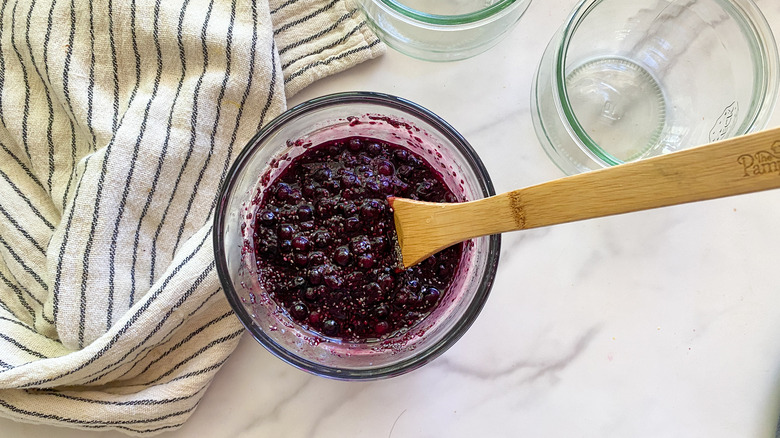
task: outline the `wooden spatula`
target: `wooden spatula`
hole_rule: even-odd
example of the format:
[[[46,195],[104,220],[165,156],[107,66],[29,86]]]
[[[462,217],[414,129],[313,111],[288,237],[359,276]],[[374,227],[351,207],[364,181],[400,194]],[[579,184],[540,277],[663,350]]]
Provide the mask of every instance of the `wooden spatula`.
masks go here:
[[[388,199],[394,211],[394,218],[403,264],[408,267],[451,245],[474,237],[557,224],[672,205],[754,192],[780,187],[780,127],[678,152],[576,175],[470,202],[458,203],[430,203],[392,197]]]

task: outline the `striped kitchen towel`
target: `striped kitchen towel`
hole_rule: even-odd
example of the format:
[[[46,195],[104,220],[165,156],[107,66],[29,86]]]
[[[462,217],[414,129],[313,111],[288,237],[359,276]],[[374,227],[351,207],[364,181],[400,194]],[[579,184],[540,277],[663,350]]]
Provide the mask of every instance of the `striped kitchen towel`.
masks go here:
[[[381,54],[385,48],[344,0],[4,0],[0,9],[0,353],[0,414],[21,421],[149,435],[179,427],[193,411],[215,374],[236,346],[243,329],[223,297],[215,270],[210,227],[218,190],[233,159],[258,128],[285,109],[287,98],[314,81]]]

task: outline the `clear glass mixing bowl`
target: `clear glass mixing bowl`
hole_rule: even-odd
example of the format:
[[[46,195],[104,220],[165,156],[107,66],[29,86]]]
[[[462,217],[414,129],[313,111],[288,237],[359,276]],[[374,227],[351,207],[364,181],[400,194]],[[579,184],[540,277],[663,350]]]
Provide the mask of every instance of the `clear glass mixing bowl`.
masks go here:
[[[465,59],[481,53],[497,44],[516,24],[529,6],[531,0],[464,0],[452,1],[430,0],[348,0],[352,5],[360,8],[363,12],[372,28],[386,44],[402,53],[420,59],[432,61],[452,61]]]
[[[675,151],[755,131],[764,128],[772,113],[778,94],[778,53],[771,29],[757,6],[750,0],[582,0],[547,46],[537,72],[531,98],[532,114],[538,138],[551,159],[566,173],[573,174]]]
[[[433,113],[407,100],[377,93],[343,93],[310,100],[289,110],[271,122],[249,142],[235,161],[224,184],[214,221],[214,250],[217,268],[227,299],[249,332],[268,350],[283,360],[299,368],[321,376],[350,380],[375,379],[399,375],[425,364],[442,353],[461,337],[480,312],[492,286],[499,258],[500,236],[489,236],[475,239],[466,244],[453,283],[430,315],[408,330],[387,339],[363,342],[348,342],[330,339],[297,325],[265,292],[258,281],[252,234],[253,221],[246,216],[253,215],[257,207],[253,200],[293,158],[302,153],[306,145],[358,135],[400,144],[421,154],[437,169],[449,169],[443,175],[460,200],[471,200],[493,195],[494,191],[489,175],[475,151],[452,127]]]

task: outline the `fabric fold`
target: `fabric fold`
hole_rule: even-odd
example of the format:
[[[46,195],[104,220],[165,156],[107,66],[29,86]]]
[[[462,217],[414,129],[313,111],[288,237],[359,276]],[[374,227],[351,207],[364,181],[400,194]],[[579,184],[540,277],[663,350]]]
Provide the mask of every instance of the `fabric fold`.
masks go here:
[[[319,79],[380,55],[386,49],[365,25],[359,13],[341,0],[240,1],[236,0],[131,0],[9,0],[0,6],[0,302],[0,414],[21,421],[90,429],[115,429],[131,434],[152,434],[177,428],[190,416],[214,376],[236,346],[244,330],[224,299],[214,266],[211,226],[219,189],[234,158],[257,130],[286,108],[286,98]]]
[[[384,53],[385,45],[371,32],[358,9],[350,7],[351,3],[340,0],[326,0],[313,7],[311,3],[303,1],[287,1],[273,0],[271,4],[271,18],[274,24],[274,34],[284,75],[285,86],[289,97],[318,79],[343,71],[356,64]]]

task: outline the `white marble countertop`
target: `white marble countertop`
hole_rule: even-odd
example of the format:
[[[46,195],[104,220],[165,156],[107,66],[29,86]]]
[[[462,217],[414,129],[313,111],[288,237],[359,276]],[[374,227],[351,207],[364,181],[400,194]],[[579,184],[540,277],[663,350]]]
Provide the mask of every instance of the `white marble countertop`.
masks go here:
[[[196,412],[180,430],[161,435],[167,437],[575,437],[774,437],[780,406],[780,193],[773,191],[504,235],[499,272],[490,299],[475,324],[453,348],[425,367],[402,377],[369,383],[347,383],[310,376],[276,359],[247,335],[213,383]],[[528,106],[532,76],[546,43],[577,0],[535,0],[512,34],[493,50],[469,60],[441,65],[414,60],[391,50],[381,58],[314,84],[294,97],[291,104],[331,92],[351,90],[381,91],[411,99],[441,115],[465,135],[482,157],[499,192],[563,176],[542,151],[534,133]],[[0,435],[7,437],[84,437],[88,432],[17,423],[0,418]],[[780,35],[780,1],[758,0],[776,35]],[[97,438],[123,437],[119,432],[90,433]],[[780,126],[780,109],[768,125]]]

